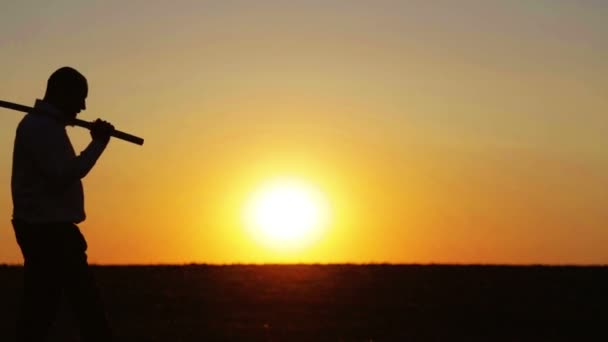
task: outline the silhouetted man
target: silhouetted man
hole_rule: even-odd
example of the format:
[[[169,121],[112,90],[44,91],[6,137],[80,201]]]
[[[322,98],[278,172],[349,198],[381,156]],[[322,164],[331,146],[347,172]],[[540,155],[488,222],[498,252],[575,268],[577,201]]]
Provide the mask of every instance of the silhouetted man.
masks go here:
[[[14,146],[12,176],[12,193],[14,208],[12,221],[18,243],[24,258],[24,293],[22,309],[17,331],[18,341],[40,342],[45,340],[54,321],[59,302],[64,293],[79,324],[82,341],[110,341],[110,333],[98,291],[87,262],[87,244],[77,225],[85,219],[83,187],[81,180],[92,168],[106,147],[114,128],[110,123],[97,119],[91,130],[92,141],[77,157],[64,128],[82,110],[86,109],[85,100],[89,91],[86,78],[73,68],[63,67],[54,72],[48,80],[46,92],[43,100],[37,100],[33,112],[26,114],[18,126]]]

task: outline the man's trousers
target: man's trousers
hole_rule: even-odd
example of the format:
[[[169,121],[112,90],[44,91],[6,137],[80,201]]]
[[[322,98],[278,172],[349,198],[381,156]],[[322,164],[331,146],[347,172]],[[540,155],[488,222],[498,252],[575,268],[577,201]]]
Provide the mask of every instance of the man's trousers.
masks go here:
[[[107,342],[111,340],[111,335],[99,292],[88,264],[86,255],[87,243],[76,224],[63,222],[33,224],[18,220],[12,220],[13,227],[24,258],[24,290],[21,311],[17,328],[17,337],[19,342],[41,342],[47,339],[57,313],[60,300],[65,297],[78,324],[82,341],[90,342],[94,341]]]

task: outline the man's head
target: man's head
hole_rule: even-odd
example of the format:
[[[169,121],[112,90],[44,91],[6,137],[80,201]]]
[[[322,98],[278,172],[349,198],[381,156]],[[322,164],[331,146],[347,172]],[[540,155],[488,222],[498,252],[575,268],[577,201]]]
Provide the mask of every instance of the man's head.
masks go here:
[[[62,67],[54,72],[49,78],[47,83],[47,87],[44,100],[54,105],[64,113],[67,119],[74,119],[80,111],[86,109],[86,105],[85,101],[88,94],[88,87],[86,78],[76,70],[70,67]]]

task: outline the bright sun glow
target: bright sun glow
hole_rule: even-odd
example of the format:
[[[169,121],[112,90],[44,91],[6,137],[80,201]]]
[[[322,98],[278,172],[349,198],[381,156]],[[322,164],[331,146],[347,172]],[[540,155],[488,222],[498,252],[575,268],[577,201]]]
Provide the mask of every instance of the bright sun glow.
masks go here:
[[[246,206],[245,213],[245,222],[253,237],[260,242],[270,247],[278,249],[294,249],[304,247],[308,245],[319,238],[328,221],[329,210],[327,201],[322,192],[311,185],[299,180],[289,179],[283,179],[270,182],[260,187],[258,191],[253,194]]]

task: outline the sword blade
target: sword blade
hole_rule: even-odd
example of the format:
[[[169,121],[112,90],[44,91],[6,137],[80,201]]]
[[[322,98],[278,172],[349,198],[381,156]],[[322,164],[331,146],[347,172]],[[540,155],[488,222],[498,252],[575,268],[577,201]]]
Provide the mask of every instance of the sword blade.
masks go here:
[[[112,134],[113,137],[133,143],[139,145],[143,145],[145,139],[121,131],[115,130]],[[32,107],[6,101],[0,100],[0,107],[28,113],[34,111],[34,108]],[[84,128],[91,129],[92,123],[90,122],[74,118],[72,124]]]

